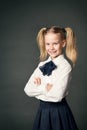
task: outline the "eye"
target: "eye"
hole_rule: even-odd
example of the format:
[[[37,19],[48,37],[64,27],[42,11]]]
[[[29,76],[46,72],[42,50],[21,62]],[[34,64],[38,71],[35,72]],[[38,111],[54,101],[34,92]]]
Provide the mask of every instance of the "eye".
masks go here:
[[[58,43],[54,43],[54,45],[60,44]]]
[[[45,45],[51,45],[49,43],[45,43]]]

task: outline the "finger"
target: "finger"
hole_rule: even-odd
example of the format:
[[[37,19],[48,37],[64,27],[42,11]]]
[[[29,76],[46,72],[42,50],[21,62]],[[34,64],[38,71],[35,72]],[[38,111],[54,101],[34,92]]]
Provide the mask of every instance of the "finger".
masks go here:
[[[34,84],[40,85],[41,83],[41,79],[38,77],[34,79]]]
[[[42,84],[41,83],[41,80],[38,76],[37,81],[38,85]]]
[[[35,84],[38,84],[38,78],[35,78],[34,81]]]
[[[35,80],[34,78],[34,84],[38,83],[37,82],[36,78]]]
[[[46,87],[47,91],[49,91],[53,86],[53,85],[48,83]]]

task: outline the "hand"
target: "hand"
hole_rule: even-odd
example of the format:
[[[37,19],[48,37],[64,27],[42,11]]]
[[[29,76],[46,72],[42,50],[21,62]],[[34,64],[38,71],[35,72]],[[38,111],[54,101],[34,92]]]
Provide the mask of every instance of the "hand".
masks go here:
[[[34,84],[39,85],[41,84],[41,78],[38,77],[34,79]]]
[[[53,86],[53,85],[48,83],[46,86],[46,90],[49,91],[50,91]]]

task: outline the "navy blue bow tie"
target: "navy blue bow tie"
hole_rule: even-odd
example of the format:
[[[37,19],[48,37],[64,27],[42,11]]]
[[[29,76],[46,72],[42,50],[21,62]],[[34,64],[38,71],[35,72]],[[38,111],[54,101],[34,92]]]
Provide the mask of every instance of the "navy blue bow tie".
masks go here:
[[[42,66],[39,67],[39,68],[43,74],[43,75],[47,75],[47,76],[51,75],[52,71],[56,68],[58,67],[51,61],[49,62],[48,62]]]

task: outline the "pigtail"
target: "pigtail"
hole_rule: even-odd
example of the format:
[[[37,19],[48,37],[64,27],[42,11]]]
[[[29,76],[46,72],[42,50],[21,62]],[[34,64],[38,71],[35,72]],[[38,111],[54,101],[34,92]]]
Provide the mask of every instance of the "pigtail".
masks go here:
[[[66,47],[66,54],[67,58],[68,58],[72,61],[73,65],[75,65],[77,58],[77,53],[76,40],[74,33],[71,28],[67,27],[66,29],[65,27],[66,33],[66,44],[67,42]]]
[[[46,59],[47,55],[47,53],[45,49],[45,45],[44,38],[44,34],[46,30],[46,28],[42,28],[42,30],[41,28],[37,36],[37,42],[40,49],[40,60],[42,61]]]

